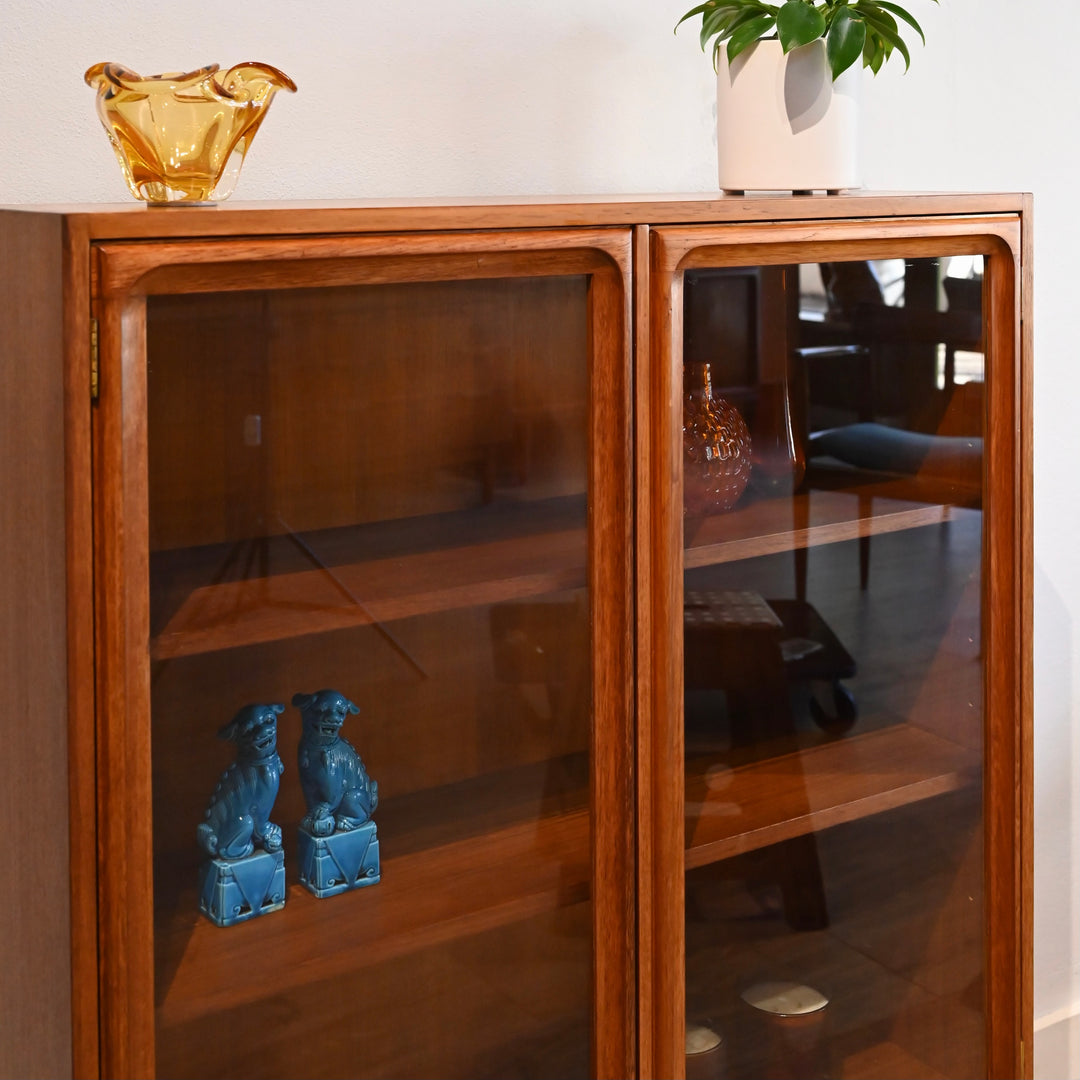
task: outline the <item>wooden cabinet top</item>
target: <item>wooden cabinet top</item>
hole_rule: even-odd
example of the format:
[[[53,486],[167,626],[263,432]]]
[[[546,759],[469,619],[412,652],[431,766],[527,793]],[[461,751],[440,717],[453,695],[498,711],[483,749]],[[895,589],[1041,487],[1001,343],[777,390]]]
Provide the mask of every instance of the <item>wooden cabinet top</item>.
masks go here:
[[[2,212],[40,214],[62,218],[70,228],[91,240],[323,233],[587,226],[630,226],[641,224],[737,223],[845,218],[892,218],[910,215],[1016,213],[1024,209],[1025,196],[1014,193],[898,193],[863,191],[840,195],[803,195],[641,194],[479,198],[426,198],[321,202],[309,201],[253,203],[230,202],[211,207],[174,206],[150,208],[140,203],[5,207]]]

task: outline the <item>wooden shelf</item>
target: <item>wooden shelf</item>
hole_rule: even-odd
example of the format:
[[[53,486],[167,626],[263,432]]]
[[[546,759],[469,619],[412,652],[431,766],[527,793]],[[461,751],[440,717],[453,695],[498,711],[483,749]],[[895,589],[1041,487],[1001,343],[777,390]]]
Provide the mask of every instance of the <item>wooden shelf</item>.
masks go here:
[[[165,1026],[184,1023],[198,1016],[225,1011],[284,989],[317,982],[407,953],[504,925],[588,898],[589,824],[587,811],[583,809],[514,825],[457,842],[397,856],[383,853],[381,882],[328,900],[318,900],[300,885],[289,886],[285,910],[227,929],[218,928],[197,914],[194,892],[181,895],[182,913],[157,926],[158,1023]]]
[[[168,1026],[259,999],[268,993],[329,979],[346,972],[588,899],[589,891],[589,817],[585,806],[435,846],[384,857],[381,883],[324,902],[297,885],[290,886],[285,911],[222,931],[197,915],[194,893],[189,889],[179,896],[179,914],[161,916],[157,930],[159,1023]],[[906,723],[830,742],[804,751],[733,769],[687,776],[687,869],[948,792],[966,784],[978,768],[977,755]]]
[[[191,583],[173,604],[166,624],[151,640],[151,657],[160,660],[386,622],[432,613],[496,603],[582,587],[586,580],[587,541],[584,498],[552,499],[532,506],[483,507],[474,512],[367,525],[296,538],[291,546],[286,536],[240,541],[245,545],[267,545],[273,553],[259,555],[281,571],[213,583],[215,567],[229,558],[229,547],[157,555],[154,563],[163,565],[162,580],[174,576]],[[432,536],[444,546],[432,549]]]
[[[151,641],[151,658],[161,660],[351,628],[580,588],[586,584],[587,537],[583,527],[544,529],[549,520],[566,521],[564,508],[557,519],[537,513],[540,531],[499,537],[496,521],[494,539],[457,544],[452,521],[433,531],[425,518],[410,526],[417,535],[442,536],[448,547],[364,559],[316,569],[305,569],[191,587],[178,602],[163,628]],[[856,491],[815,491],[795,498],[753,501],[731,512],[687,524],[686,568],[692,568],[941,523],[977,511],[898,499]],[[334,546],[346,546],[339,536]],[[201,581],[213,576],[206,570]]]
[[[978,775],[980,755],[908,723],[899,723],[886,728],[841,738],[804,750],[730,769],[721,768],[688,774],[686,786],[687,813],[685,866],[689,869],[956,790]]]
[[[817,490],[788,499],[764,499],[746,503],[727,513],[686,522],[684,566],[688,569],[936,524],[977,512],[944,504],[920,502],[894,498],[882,493],[883,485],[871,489],[835,490]]]

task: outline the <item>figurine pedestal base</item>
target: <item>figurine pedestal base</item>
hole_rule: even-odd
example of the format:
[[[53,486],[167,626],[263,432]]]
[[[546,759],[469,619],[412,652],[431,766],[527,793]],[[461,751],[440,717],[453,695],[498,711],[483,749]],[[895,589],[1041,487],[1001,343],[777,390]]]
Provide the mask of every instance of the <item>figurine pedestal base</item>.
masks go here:
[[[201,865],[198,879],[200,911],[218,926],[227,927],[281,909],[285,903],[284,853],[280,850],[273,853],[257,851],[239,860],[210,859]]]
[[[317,837],[301,825],[298,831],[299,841],[299,871],[301,883],[319,898],[335,895],[351,889],[376,884],[380,879],[379,848],[375,823],[370,821],[349,832],[338,832],[326,837]]]

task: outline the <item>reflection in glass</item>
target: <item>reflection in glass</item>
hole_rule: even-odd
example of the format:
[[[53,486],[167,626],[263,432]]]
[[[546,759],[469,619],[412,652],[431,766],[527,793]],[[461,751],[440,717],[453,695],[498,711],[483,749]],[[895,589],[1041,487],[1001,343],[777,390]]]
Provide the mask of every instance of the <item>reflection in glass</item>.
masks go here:
[[[754,486],[765,495],[789,495],[801,484],[805,471],[805,454],[802,441],[797,436],[792,413],[792,407],[788,382],[784,379],[765,382],[758,386],[752,429],[752,453],[753,471],[752,478]]]
[[[168,1076],[588,1076],[591,1035],[590,763],[591,639],[587,570],[589,305],[587,279],[568,276],[149,297],[147,304],[156,1043],[158,1070]],[[329,686],[357,705],[344,730],[378,784],[379,884],[317,899],[299,884],[298,829],[307,811],[297,760],[302,715],[289,705],[277,720],[284,771],[274,813],[284,832],[288,901],[258,940],[197,921],[195,823],[229,751],[213,734],[245,701],[280,701]]]
[[[706,1015],[724,1044],[726,1077],[961,1077],[984,1074],[983,696],[982,619],[984,373],[981,260],[968,257],[701,270],[686,274],[684,364],[709,351],[714,385],[749,418],[755,465],[750,487],[736,507],[685,529],[686,960],[688,1021]],[[789,986],[823,1005],[805,1016],[753,1006],[761,987]]]
[[[740,499],[750,478],[752,464],[750,436],[744,419],[734,406],[713,392],[710,364],[701,362],[688,369],[686,377],[687,388],[684,400],[683,425],[684,471],[684,504],[687,515],[699,515],[730,510]]]

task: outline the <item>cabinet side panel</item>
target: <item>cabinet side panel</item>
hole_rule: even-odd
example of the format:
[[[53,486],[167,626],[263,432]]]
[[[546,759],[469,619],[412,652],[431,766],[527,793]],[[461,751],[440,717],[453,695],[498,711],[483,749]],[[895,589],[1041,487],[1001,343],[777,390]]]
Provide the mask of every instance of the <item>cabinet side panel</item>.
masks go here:
[[[1021,1028],[1024,1048],[1021,1077],[1032,1076],[1033,1016],[1033,825],[1034,818],[1033,665],[1034,611],[1033,586],[1033,276],[1033,195],[1024,195],[1022,222],[1021,315],[1021,387],[1022,401],[1020,417],[1022,447],[1021,461],[1022,546],[1020,551],[1022,582],[1021,636],[1023,651],[1021,661],[1021,759],[1022,815],[1021,864],[1023,913],[1021,921]]]
[[[3,581],[0,609],[0,682],[4,695],[2,750],[0,754],[0,863],[5,873],[4,903],[0,907],[0,1077],[67,1076],[71,1071],[71,1019],[68,845],[63,367],[62,363],[62,250],[60,217],[9,212],[0,218],[0,363],[0,492],[0,564]]]

